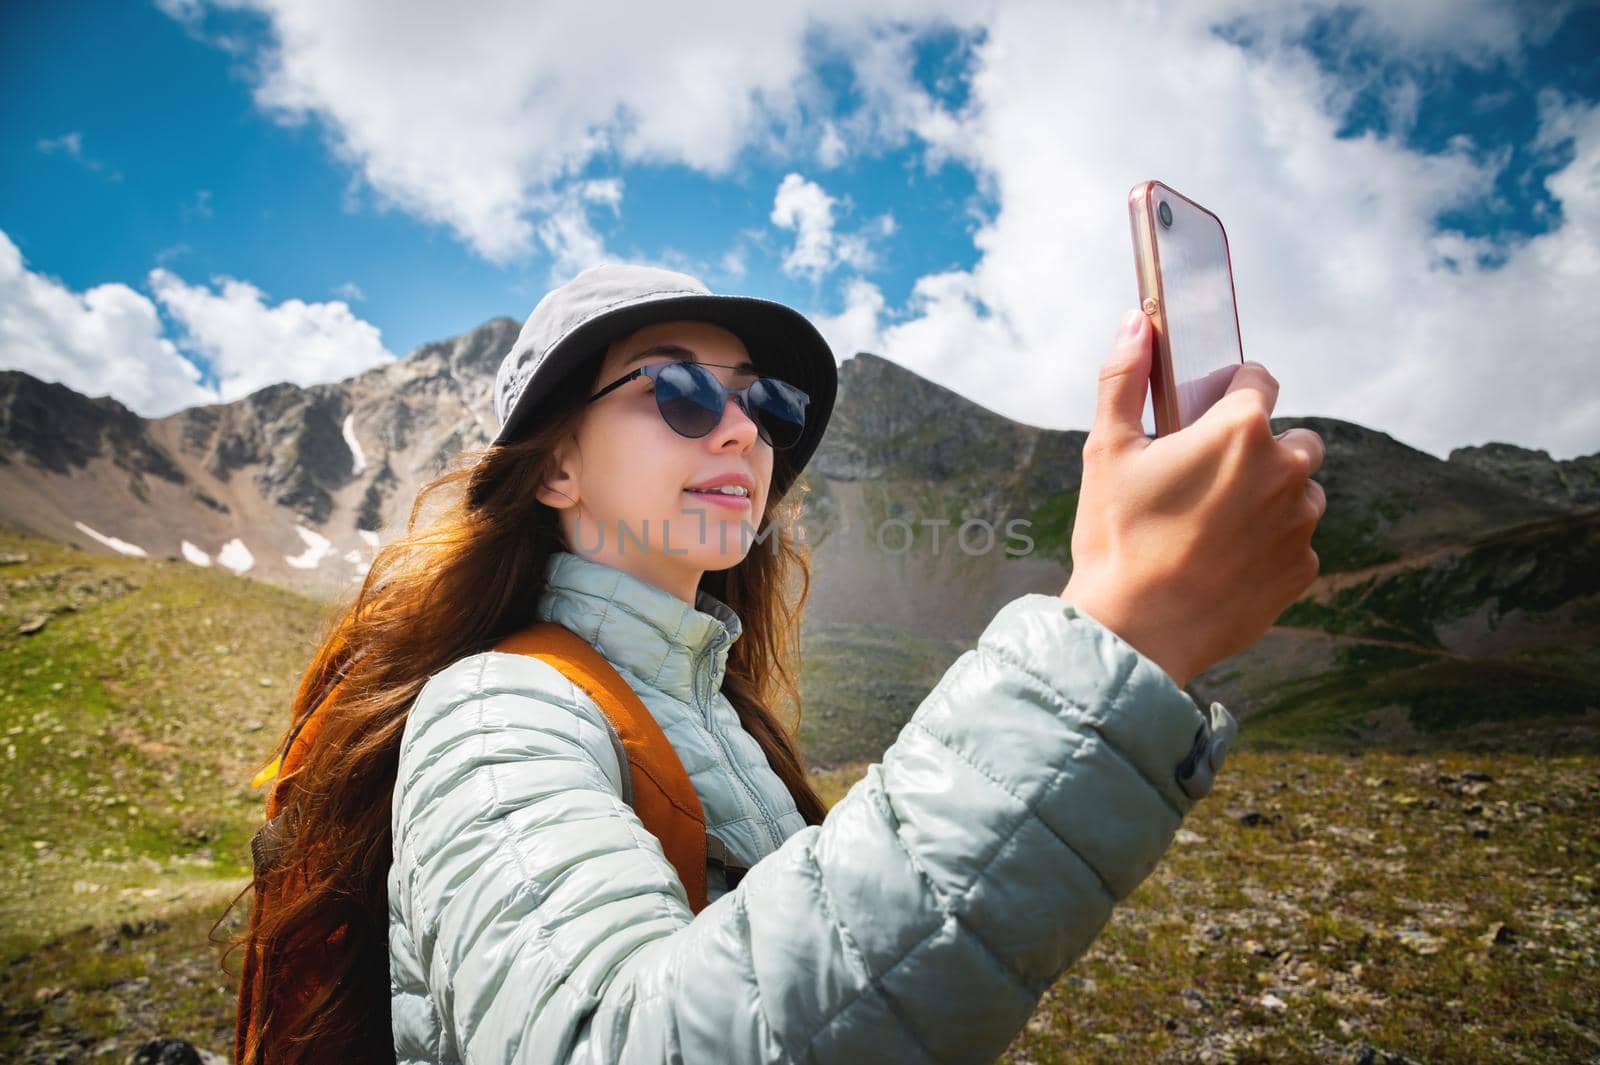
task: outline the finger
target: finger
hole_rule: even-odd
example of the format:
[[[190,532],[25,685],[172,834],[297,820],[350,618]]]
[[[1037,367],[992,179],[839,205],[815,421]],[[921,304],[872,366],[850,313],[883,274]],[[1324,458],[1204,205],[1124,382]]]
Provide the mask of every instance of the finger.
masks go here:
[[[1325,458],[1325,447],[1320,435],[1311,430],[1301,427],[1296,427],[1277,434],[1276,439],[1286,447],[1306,455],[1309,463],[1307,474],[1314,474],[1320,469]]]
[[[1306,483],[1305,495],[1312,505],[1318,523],[1326,513],[1327,504],[1325,490],[1321,484],[1314,480],[1308,479]]]
[[[1095,420],[1091,432],[1100,442],[1114,446],[1122,446],[1134,440],[1145,442],[1142,418],[1149,387],[1152,330],[1145,313],[1136,309],[1127,312],[1113,342],[1110,353],[1100,368]]]
[[[1277,381],[1260,363],[1248,361],[1240,365],[1229,383],[1224,395],[1247,390],[1259,395],[1265,412],[1270,416],[1278,398],[1279,386]]]

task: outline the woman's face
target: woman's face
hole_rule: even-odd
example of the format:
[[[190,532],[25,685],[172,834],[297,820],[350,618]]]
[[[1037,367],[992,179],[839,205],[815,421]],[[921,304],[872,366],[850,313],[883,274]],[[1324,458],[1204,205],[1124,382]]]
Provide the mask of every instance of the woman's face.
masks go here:
[[[736,566],[755,544],[772,477],[774,454],[740,404],[727,400],[720,422],[703,438],[682,437],[665,422],[656,406],[652,381],[641,375],[586,406],[572,437],[559,452],[560,476],[547,481],[538,498],[559,510],[567,546],[579,554],[614,565],[693,602],[702,573]],[[646,326],[609,346],[594,377],[590,396],[643,365],[687,360],[708,364],[724,386],[742,387],[757,377],[750,355],[738,337],[722,327],[699,321],[671,321]],[[748,478],[750,498],[690,493],[689,489],[731,473]]]

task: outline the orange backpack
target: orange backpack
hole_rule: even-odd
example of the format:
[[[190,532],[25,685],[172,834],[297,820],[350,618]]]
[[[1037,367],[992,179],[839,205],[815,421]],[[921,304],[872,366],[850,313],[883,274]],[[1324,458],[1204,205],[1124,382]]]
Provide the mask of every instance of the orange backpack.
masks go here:
[[[530,655],[550,663],[587,692],[604,713],[626,755],[631,794],[626,796],[645,828],[657,838],[685,888],[693,913],[699,913],[707,904],[706,866],[709,854],[730,870],[730,888],[743,870],[720,841],[708,837],[702,806],[673,747],[639,698],[604,657],[587,642],[557,623],[544,621],[514,634],[494,645],[495,651]],[[258,889],[252,907],[239,993],[234,1056],[239,1065],[256,1065],[267,1060],[260,1045],[259,1020],[273,996],[289,996],[302,1006],[312,1000],[321,985],[317,972],[265,972],[258,957],[256,935],[261,915],[293,887],[275,895],[259,890],[260,878],[280,854],[285,820],[285,788],[314,742],[319,722],[314,709],[289,736],[284,755],[255,778],[257,786],[275,779],[266,800],[267,821],[251,841]],[[329,951],[337,950],[343,938],[343,925],[327,941]],[[316,709],[332,701],[338,687]]]

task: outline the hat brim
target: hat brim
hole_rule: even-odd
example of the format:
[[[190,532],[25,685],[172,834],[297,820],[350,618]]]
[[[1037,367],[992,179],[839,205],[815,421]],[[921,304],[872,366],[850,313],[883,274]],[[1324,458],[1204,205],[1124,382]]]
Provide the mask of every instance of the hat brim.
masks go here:
[[[783,304],[754,297],[711,294],[675,295],[628,304],[589,319],[556,342],[534,372],[492,443],[502,444],[515,439],[536,421],[542,402],[566,375],[589,363],[607,344],[650,324],[681,319],[703,321],[722,326],[739,337],[760,372],[779,378],[803,390],[808,395],[807,422],[799,440],[783,453],[790,469],[788,478],[775,470],[771,497],[780,499],[815,451],[830,419],[837,393],[837,365],[831,349],[813,324],[802,314]]]

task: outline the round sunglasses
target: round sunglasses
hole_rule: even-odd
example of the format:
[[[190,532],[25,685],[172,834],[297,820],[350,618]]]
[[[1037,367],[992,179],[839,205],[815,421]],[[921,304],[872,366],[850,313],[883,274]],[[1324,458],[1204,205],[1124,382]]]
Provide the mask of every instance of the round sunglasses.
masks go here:
[[[654,397],[661,416],[674,431],[688,438],[700,438],[711,432],[720,422],[730,395],[738,402],[757,427],[760,438],[775,449],[786,449],[797,443],[805,426],[805,412],[810,397],[802,390],[777,378],[761,377],[742,388],[726,388],[708,366],[738,369],[742,367],[702,363],[684,360],[640,366],[588,398],[591,403],[641,375],[652,381]]]

